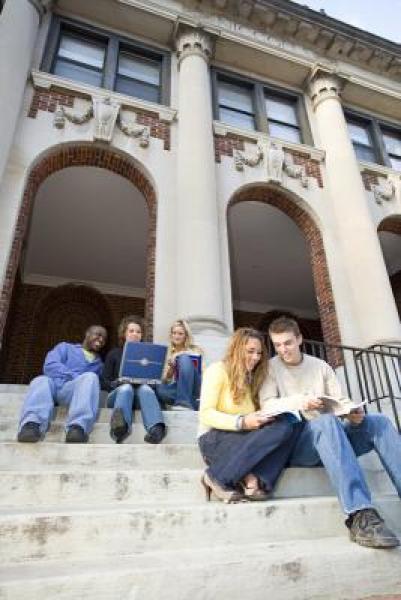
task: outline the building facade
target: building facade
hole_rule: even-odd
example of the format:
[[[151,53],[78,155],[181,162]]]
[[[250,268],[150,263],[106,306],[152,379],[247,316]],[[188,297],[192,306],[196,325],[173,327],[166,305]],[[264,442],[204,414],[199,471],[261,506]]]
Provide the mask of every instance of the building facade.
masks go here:
[[[274,316],[284,313],[299,318],[305,337],[364,348],[377,343],[401,343],[401,46],[286,0],[4,0],[0,5],[0,298],[1,380],[24,383],[39,371],[46,349],[60,339],[79,339],[88,323],[101,322],[114,335],[120,317],[130,312],[144,317],[148,339],[166,341],[170,323],[177,317],[187,318],[210,359],[219,355],[235,325],[250,325],[265,329]]]

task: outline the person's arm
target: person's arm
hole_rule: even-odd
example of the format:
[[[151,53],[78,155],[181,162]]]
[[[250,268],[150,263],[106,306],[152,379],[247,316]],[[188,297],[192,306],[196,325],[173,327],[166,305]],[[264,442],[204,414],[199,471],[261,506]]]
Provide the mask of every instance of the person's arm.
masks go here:
[[[68,346],[65,342],[61,342],[48,352],[44,361],[43,374],[53,379],[62,379],[66,381],[70,381],[74,378],[74,374],[66,365],[68,357]]]
[[[116,361],[116,353],[112,350],[107,354],[104,365],[102,373],[100,379],[101,384],[101,388],[109,392],[116,388],[116,380],[118,376],[119,364],[120,361]]]
[[[203,378],[201,393],[199,415],[202,424],[212,428],[230,431],[235,431],[237,428],[238,415],[233,415],[219,411],[217,407],[219,399],[224,389],[226,382],[226,374],[218,363],[210,366],[204,373]]]

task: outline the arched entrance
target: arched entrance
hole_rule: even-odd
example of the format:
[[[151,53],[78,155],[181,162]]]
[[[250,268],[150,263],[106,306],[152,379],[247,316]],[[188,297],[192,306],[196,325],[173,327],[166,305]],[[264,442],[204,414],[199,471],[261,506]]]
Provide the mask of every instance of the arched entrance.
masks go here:
[[[379,225],[378,230],[378,234],[385,262],[398,312],[401,320],[401,215],[385,218]]]
[[[2,379],[13,371],[11,356],[18,345],[26,363],[7,381],[19,381],[29,379],[27,363],[38,364],[43,354],[61,336],[74,341],[79,332],[80,338],[88,320],[95,321],[108,327],[113,341],[118,320],[128,312],[143,316],[148,339],[152,338],[153,323],[156,214],[156,195],[148,177],[134,164],[132,158],[111,149],[89,144],[59,146],[51,150],[36,163],[29,174],[18,219],[7,270],[7,275],[0,299],[0,335],[5,333],[2,357]],[[136,289],[133,277],[137,273],[142,278],[140,298],[130,291]],[[16,322],[25,324],[25,340],[18,339]],[[137,246],[140,258],[135,259]]]
[[[264,329],[274,317],[279,314],[290,314],[298,319],[305,336],[321,337],[328,344],[340,344],[340,337],[333,295],[322,238],[319,229],[310,215],[293,199],[280,190],[263,185],[255,185],[241,190],[234,195],[228,206],[228,220],[233,290],[241,290],[241,285],[235,281],[238,276],[251,284],[249,277],[250,260],[253,251],[259,255],[255,262],[256,274],[252,277],[257,284],[252,288],[259,293],[258,302],[260,300],[265,278],[265,302],[268,306],[256,316],[251,324]],[[230,216],[236,206],[243,203],[245,209],[236,224],[237,232],[246,230],[246,234],[242,241],[243,247],[247,246],[248,263],[243,263],[242,274],[235,270],[235,261],[241,260],[235,251],[236,241]],[[263,255],[263,245],[270,237],[275,240],[268,256]],[[281,271],[276,269],[275,264],[284,255],[283,267]],[[264,215],[261,204],[270,207],[270,213]],[[246,214],[248,205],[255,213],[254,217]],[[238,314],[234,313],[234,320],[239,326],[247,323],[238,322]],[[233,297],[234,307],[244,299]],[[281,228],[279,236],[273,237],[277,232],[270,227]],[[260,240],[259,245],[252,244],[258,236]],[[274,293],[269,294],[268,288]],[[268,266],[268,279],[266,276]]]

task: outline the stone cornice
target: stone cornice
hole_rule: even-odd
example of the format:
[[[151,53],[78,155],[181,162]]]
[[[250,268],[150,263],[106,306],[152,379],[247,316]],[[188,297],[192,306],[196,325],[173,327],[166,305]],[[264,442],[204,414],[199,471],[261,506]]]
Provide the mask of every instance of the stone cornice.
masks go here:
[[[96,87],[67,79],[62,78],[52,74],[33,70],[31,74],[34,87],[42,89],[49,89],[53,88],[65,90],[76,94],[84,98],[90,99],[94,96],[101,99],[109,98],[118,103],[123,107],[130,107],[157,114],[160,120],[167,123],[170,123],[175,120],[177,114],[177,110],[172,108],[121,94],[114,91]]]
[[[344,23],[321,13],[287,0],[211,0],[207,5],[200,1],[195,10],[193,0],[181,0],[185,10],[180,10],[175,2],[160,2],[140,0],[115,0],[121,4],[130,5],[159,15],[171,20],[176,20],[194,27],[202,26],[205,30],[209,30],[223,37],[229,32],[224,21],[236,24],[235,31],[241,44],[240,27],[241,23],[257,32],[265,33],[312,50],[318,55],[332,61],[346,62],[401,82],[401,45],[384,39]],[[221,20],[218,28],[212,26],[213,18]]]

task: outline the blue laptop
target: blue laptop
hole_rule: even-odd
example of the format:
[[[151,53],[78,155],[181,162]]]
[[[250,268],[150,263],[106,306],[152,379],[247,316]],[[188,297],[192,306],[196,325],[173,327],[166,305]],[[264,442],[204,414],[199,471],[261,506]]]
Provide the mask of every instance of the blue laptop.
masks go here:
[[[130,383],[139,384],[143,383],[152,384],[156,384],[161,382],[163,372],[167,353],[167,346],[156,344],[141,342],[126,342],[124,346],[119,375],[119,379],[129,380]]]

